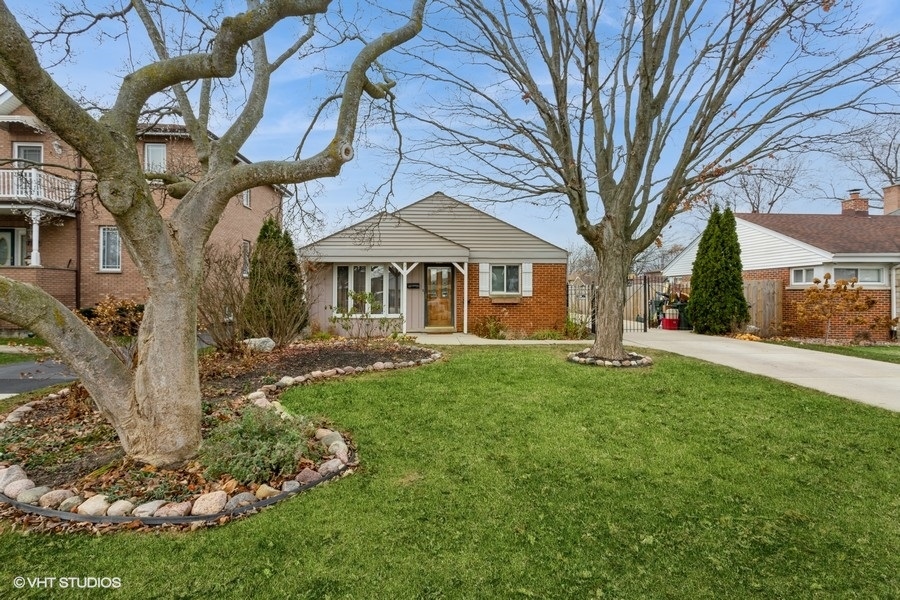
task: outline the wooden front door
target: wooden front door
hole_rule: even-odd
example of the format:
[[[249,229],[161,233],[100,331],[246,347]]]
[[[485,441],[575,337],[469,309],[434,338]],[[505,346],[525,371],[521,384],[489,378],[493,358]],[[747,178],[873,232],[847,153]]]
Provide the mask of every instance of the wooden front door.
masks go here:
[[[426,327],[453,327],[453,306],[452,267],[447,265],[426,266]]]

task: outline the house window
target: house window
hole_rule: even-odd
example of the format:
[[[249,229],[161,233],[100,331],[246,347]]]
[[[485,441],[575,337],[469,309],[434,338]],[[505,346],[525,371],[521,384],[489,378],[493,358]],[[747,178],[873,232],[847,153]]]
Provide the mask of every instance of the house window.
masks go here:
[[[491,265],[491,294],[516,294],[520,293],[520,265]]]
[[[239,195],[242,206],[246,208],[251,208],[251,190],[247,189],[249,190],[245,190]]]
[[[166,144],[162,143],[144,143],[144,166],[145,172],[154,173],[165,173],[167,166],[167,157]]]
[[[850,281],[855,278],[859,283],[874,283],[878,284],[884,282],[883,276],[883,272],[881,268],[836,268],[834,271],[834,281],[841,280]]]
[[[250,269],[251,247],[251,242],[247,240],[242,240],[241,245],[242,270],[241,272],[243,277],[249,277]]]
[[[121,272],[121,246],[119,233],[117,227],[100,227],[100,271]]]
[[[340,265],[336,267],[335,312],[347,311],[351,314],[361,314],[368,313],[373,316],[396,316],[400,314],[401,283],[401,273],[391,265],[372,264],[368,265]],[[353,294],[372,294],[368,302],[363,298],[353,298]]]
[[[807,284],[813,283],[814,275],[814,268],[800,268],[798,269],[793,269],[792,279],[792,283],[796,285]]]

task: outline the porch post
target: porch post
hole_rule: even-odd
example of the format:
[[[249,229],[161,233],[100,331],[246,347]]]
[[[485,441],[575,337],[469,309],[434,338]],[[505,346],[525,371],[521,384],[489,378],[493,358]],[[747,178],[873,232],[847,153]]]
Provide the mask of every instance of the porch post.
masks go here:
[[[36,209],[32,209],[30,215],[32,223],[32,239],[31,264],[32,267],[36,267],[41,266],[40,260],[39,243],[39,227],[42,214],[40,210]]]
[[[464,281],[463,298],[463,333],[468,334],[468,296],[469,292],[468,279],[468,262],[464,262],[462,267],[457,263],[453,263],[454,267],[458,270],[462,272]]]
[[[401,313],[403,318],[402,329],[402,333],[405,337],[407,333],[407,298],[408,294],[407,285],[407,264],[404,260],[401,272],[402,276],[401,281]]]

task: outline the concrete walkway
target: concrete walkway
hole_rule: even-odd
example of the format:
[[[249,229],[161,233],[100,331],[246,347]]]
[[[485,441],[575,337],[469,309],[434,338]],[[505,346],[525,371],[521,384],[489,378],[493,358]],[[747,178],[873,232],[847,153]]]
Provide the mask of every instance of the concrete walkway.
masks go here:
[[[626,332],[624,338],[626,346],[651,348],[691,357],[780,380],[900,413],[900,365],[822,352],[722,337],[697,335],[687,331],[675,331],[654,329],[647,332]],[[416,336],[416,343],[426,345],[483,345],[562,344],[586,347],[591,342],[508,340],[490,340],[462,334],[446,334],[440,335],[420,334]]]

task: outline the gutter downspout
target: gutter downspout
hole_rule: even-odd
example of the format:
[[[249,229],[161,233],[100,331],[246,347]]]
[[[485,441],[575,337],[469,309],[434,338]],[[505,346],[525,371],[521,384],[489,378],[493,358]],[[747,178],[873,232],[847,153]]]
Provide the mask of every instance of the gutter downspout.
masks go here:
[[[81,290],[82,284],[81,280],[82,270],[82,213],[80,208],[82,191],[82,156],[79,152],[76,156],[76,164],[77,168],[76,177],[75,221],[76,239],[75,276],[75,309],[81,308]]]

